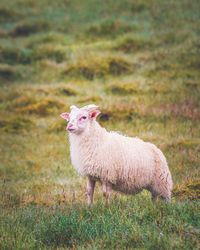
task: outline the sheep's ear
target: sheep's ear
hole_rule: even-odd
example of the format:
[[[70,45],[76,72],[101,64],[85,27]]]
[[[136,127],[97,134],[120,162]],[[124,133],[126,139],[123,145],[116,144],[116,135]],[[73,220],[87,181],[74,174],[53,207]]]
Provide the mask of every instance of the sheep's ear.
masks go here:
[[[60,115],[60,116],[64,119],[68,121],[69,121],[69,113],[65,112]]]
[[[99,111],[99,107],[93,104],[92,104],[85,106],[81,109],[88,111],[89,115],[89,116],[91,119],[95,119],[101,112]]]
[[[101,112],[100,111],[96,109],[97,110],[91,110],[89,113],[89,117],[92,119],[96,119],[97,117]]]

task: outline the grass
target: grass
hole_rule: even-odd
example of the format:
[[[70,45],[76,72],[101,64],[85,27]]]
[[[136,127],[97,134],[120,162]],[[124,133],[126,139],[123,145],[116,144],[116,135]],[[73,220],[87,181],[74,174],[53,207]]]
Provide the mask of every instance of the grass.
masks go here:
[[[96,78],[104,78],[109,75],[113,75],[116,76],[121,75],[125,73],[129,73],[132,71],[132,67],[131,62],[130,62],[125,58],[121,56],[115,56],[96,53],[89,53],[89,55],[87,50],[86,53],[79,53],[73,63],[67,65],[67,69],[63,72],[63,75],[68,75],[75,78],[79,78],[81,77],[84,79],[90,80],[94,80]]]
[[[4,0],[0,2],[0,136],[1,145],[0,156],[0,249],[198,249],[200,228],[199,201],[200,128],[199,124],[200,114],[200,63],[199,30],[200,24],[199,1],[171,1],[165,2],[160,0],[144,1],[110,1],[90,0],[84,1],[76,0],[68,2],[61,0],[49,3],[47,0],[35,1],[14,0],[10,2]],[[100,187],[95,191],[95,205],[90,211],[86,205],[85,189],[86,180],[78,176],[70,162],[69,153],[69,143],[66,139],[65,122],[59,118],[60,113],[68,111],[71,104],[82,106],[93,102],[100,106],[102,112],[98,120],[106,129],[121,131],[130,136],[137,136],[160,147],[166,155],[173,178],[174,186],[172,204],[165,204],[161,202],[152,203],[149,195],[146,191],[134,196],[114,194],[109,207],[105,207]]]
[[[38,207],[37,210],[31,206],[21,209],[16,215],[16,211],[7,214],[7,220],[3,227],[4,228],[3,237],[10,237],[8,242],[10,249],[14,245],[18,248],[41,248],[46,249],[55,247],[60,249],[67,248],[88,249],[100,249],[100,247],[104,249],[110,249],[135,248],[140,249],[148,246],[149,249],[165,249],[181,247],[186,250],[192,245],[194,246],[198,244],[198,231],[196,228],[198,222],[197,209],[194,204],[189,208],[188,204],[184,203],[168,206],[161,204],[158,206],[152,205],[149,199],[143,197],[148,207],[141,209],[140,203],[142,200],[138,200],[133,203],[130,198],[123,200],[113,202],[111,208],[105,208],[104,204],[98,202],[91,211],[81,205],[76,205],[70,206],[66,209],[61,205],[55,208]],[[10,227],[11,223],[15,223],[14,228]],[[172,218],[177,217],[176,223]],[[14,238],[17,233],[18,237]]]

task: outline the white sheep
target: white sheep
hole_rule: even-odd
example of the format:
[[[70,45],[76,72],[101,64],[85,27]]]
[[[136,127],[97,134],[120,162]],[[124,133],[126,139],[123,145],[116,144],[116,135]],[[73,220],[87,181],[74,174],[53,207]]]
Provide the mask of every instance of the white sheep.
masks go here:
[[[73,105],[70,113],[62,113],[60,116],[69,122],[66,128],[69,132],[70,148],[71,160],[78,173],[88,178],[87,188],[88,206],[92,205],[93,201],[93,195],[96,181],[100,181],[102,185],[102,190],[107,202],[110,196],[112,189],[118,191],[128,194],[134,194],[146,189],[150,191],[154,200],[158,195],[166,201],[170,201],[172,188],[173,185],[171,175],[165,158],[162,152],[154,145],[137,138],[133,138],[122,135],[116,132],[109,132],[96,121],[96,117],[100,114],[99,108],[95,105],[89,105],[79,108]]]

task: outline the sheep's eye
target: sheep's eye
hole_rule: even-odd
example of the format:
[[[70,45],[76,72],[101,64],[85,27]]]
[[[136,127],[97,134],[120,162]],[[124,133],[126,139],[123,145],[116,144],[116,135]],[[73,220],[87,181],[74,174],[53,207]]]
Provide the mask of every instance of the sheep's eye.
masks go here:
[[[82,116],[81,119],[85,120],[87,117],[86,116]]]

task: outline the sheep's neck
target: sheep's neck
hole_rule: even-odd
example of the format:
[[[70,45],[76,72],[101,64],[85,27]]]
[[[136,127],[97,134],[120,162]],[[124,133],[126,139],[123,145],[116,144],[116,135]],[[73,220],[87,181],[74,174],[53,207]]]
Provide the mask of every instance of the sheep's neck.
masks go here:
[[[93,121],[87,129],[80,134],[76,135],[77,134],[70,134],[70,143],[75,145],[74,146],[82,147],[80,146],[83,145],[85,146],[83,147],[92,147],[93,149],[93,150],[101,144],[102,139],[106,133],[107,132],[105,128],[103,128],[95,121]]]
[[[95,158],[96,159],[98,155],[101,150],[103,143],[105,143],[105,139],[107,131],[99,125],[96,121],[92,121],[84,131],[80,134],[71,134],[69,135],[70,143],[70,151],[72,163],[77,170],[79,174],[84,175],[89,175],[91,174],[89,170],[90,167],[95,165],[94,164],[93,159]]]

